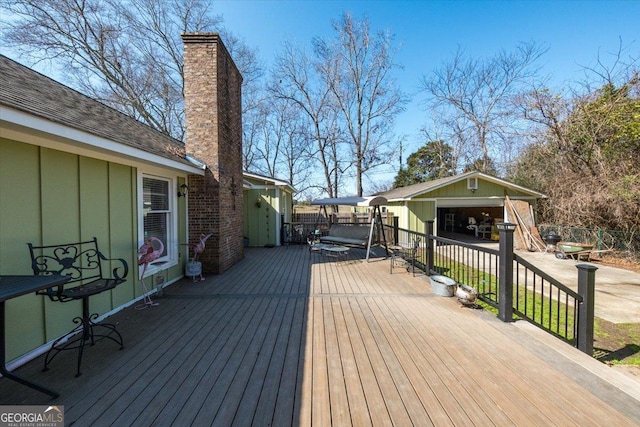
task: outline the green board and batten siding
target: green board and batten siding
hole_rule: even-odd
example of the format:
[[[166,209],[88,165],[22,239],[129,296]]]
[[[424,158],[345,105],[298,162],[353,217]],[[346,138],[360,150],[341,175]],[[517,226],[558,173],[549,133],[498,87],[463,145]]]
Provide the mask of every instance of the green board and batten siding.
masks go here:
[[[280,239],[281,215],[284,215],[284,222],[291,222],[292,198],[291,188],[287,185],[283,185],[281,181],[266,177],[252,176],[245,174],[244,181],[252,188],[244,188],[243,192],[244,202],[243,207],[244,211],[243,232],[250,246],[259,246],[283,244]],[[259,199],[260,207],[256,206]]]
[[[31,145],[20,144],[5,140],[0,140],[0,214],[3,218],[0,222],[0,273],[9,275],[31,274],[29,255],[27,245],[27,236],[40,237],[42,227],[40,206],[41,202],[40,191],[34,190],[40,187],[39,156],[39,148]],[[7,330],[6,339],[7,361],[44,343],[45,337],[44,320],[43,316],[45,304],[44,297],[29,294],[6,302],[6,326]]]
[[[424,222],[435,217],[435,213],[436,209],[435,205],[435,201],[410,201],[406,202],[390,202],[386,207],[387,211],[398,218],[398,224],[399,228],[424,232]]]
[[[474,193],[468,188],[467,179],[463,180],[435,189],[417,197],[418,198],[423,197],[443,199],[448,198],[470,197],[474,198],[489,197],[502,197],[506,195],[513,197],[527,197],[531,195],[493,182],[482,179],[478,179],[478,188]]]
[[[0,254],[2,274],[32,274],[27,243],[44,244],[81,241],[97,237],[102,252],[109,258],[124,258],[130,266],[127,282],[113,290],[91,298],[91,311],[104,314],[130,301],[140,294],[137,277],[136,248],[137,237],[136,196],[136,168],[4,139],[0,142],[0,213],[3,217],[0,233]],[[11,360],[65,333],[74,326],[71,319],[81,313],[81,301],[73,301],[62,304],[32,293],[9,301],[6,305],[7,331],[7,360]]]
[[[424,223],[428,220],[434,219],[436,215],[435,201],[411,201],[407,203],[409,215],[409,230],[418,230],[425,233]]]
[[[280,202],[276,195],[277,189],[269,189],[253,190],[244,191],[245,200],[244,207],[244,236],[249,238],[249,245],[254,246],[262,246],[268,244],[275,244],[277,229],[276,225],[278,213],[277,209]],[[256,206],[257,200],[260,200],[260,207]]]

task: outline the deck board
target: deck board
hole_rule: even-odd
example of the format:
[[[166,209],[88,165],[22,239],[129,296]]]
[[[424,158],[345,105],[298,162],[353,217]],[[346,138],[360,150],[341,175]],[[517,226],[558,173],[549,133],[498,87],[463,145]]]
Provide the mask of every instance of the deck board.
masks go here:
[[[203,360],[210,349],[223,342],[226,337],[222,333],[225,329],[219,327],[228,325],[228,323],[237,319],[243,314],[240,300],[232,301],[225,305],[229,308],[218,311],[211,321],[204,324],[189,346],[185,346],[177,357],[173,359],[171,364],[163,375],[159,375],[147,386],[154,391],[148,394],[146,399],[136,399],[138,404],[147,405],[147,411],[139,411],[133,405],[123,412],[116,421],[124,423],[128,420],[134,419],[138,425],[151,425],[167,405],[179,407],[175,403],[183,399],[177,392],[185,388],[183,384],[188,377],[187,374],[195,370],[194,375],[198,375],[197,369],[203,365]]]
[[[432,333],[424,338],[430,341],[431,348],[437,355],[440,366],[435,370],[446,375],[446,384],[448,388],[457,383],[464,384],[465,390],[457,390],[457,396],[458,412],[464,406],[470,405],[465,410],[467,416],[478,417],[472,422],[481,424],[490,423],[499,425],[508,424],[524,425],[534,423],[523,412],[524,408],[518,405],[518,396],[507,392],[498,387],[495,382],[487,381],[476,381],[476,377],[487,377],[485,364],[488,360],[475,353],[469,354],[467,350],[471,347],[465,342],[458,341],[455,333],[460,321],[457,317],[454,322],[450,317],[442,317],[437,313],[433,313],[428,322],[431,328]],[[495,402],[509,401],[512,408],[507,416]],[[508,389],[510,380],[508,370],[499,372],[503,377],[501,384]],[[409,305],[404,312],[414,314],[414,307]],[[422,322],[414,317],[414,321],[419,325],[426,326],[427,322]],[[411,319],[404,319],[402,323],[411,323]],[[449,413],[456,413],[454,408],[451,409]],[[415,347],[421,348],[425,346],[419,344]]]
[[[367,404],[367,412],[371,421],[374,426],[387,426],[391,424],[391,419],[378,381],[376,375],[370,356],[366,349],[365,338],[362,331],[359,329],[354,312],[355,303],[342,304],[344,320],[349,336],[349,340],[354,360],[357,367],[357,376],[362,386]]]
[[[275,339],[265,341],[266,348],[260,352],[265,365],[255,367],[252,374],[255,379],[249,381],[249,385],[243,395],[242,400],[238,408],[238,414],[246,414],[244,418],[248,422],[251,415],[251,421],[259,421],[265,424],[273,424],[273,398],[279,394],[280,378],[289,383],[281,386],[295,390],[295,380],[285,379],[283,373],[286,361],[288,342],[293,326],[290,319],[295,319],[294,313],[298,305],[298,299],[290,299],[285,301],[286,306],[278,329],[274,324],[272,333],[277,333]],[[284,412],[292,414],[292,406],[280,409]],[[249,423],[240,423],[238,418],[235,423],[245,425]],[[269,345],[271,341],[273,345]]]
[[[349,424],[350,415],[349,410],[350,401],[347,397],[346,383],[348,372],[345,372],[344,366],[346,355],[342,354],[338,342],[338,331],[335,322],[334,313],[334,309],[331,298],[319,300],[322,302],[325,340],[328,376],[329,384],[329,394],[332,424],[341,425],[345,425]]]
[[[639,425],[638,401],[594,377],[589,371],[571,362],[571,374],[563,371],[567,364],[554,364],[522,342],[530,337],[486,312],[459,307],[454,299],[434,296],[425,276],[408,274],[401,266],[389,273],[389,260],[375,254],[370,262],[363,262],[365,250],[352,249],[346,261],[313,253],[303,246],[248,249],[245,259],[224,274],[207,276],[205,281],[184,280],[167,288],[157,307],[140,310],[130,307],[112,316],[124,337],[126,348],[120,352],[106,341],[86,350],[81,378],[73,377],[75,353],[60,354],[47,372],[40,372],[41,357],[19,368],[17,373],[61,391],[61,397],[54,403],[64,405],[67,425],[260,425],[340,426],[435,425]],[[0,404],[50,404],[47,396],[0,378]]]
[[[354,308],[353,313],[357,327],[361,334],[365,346],[365,350],[371,364],[373,373],[377,382],[391,420],[393,424],[400,425],[410,425],[410,418],[406,412],[404,404],[393,380],[393,376],[391,371],[384,361],[383,350],[379,346],[375,336],[375,330],[371,329],[366,317],[365,312],[361,309],[359,301],[353,300]]]
[[[323,299],[313,299],[313,344],[312,353],[314,356],[310,362],[311,373],[304,373],[311,378],[312,384],[310,394],[307,398],[312,400],[311,413],[310,418],[312,425],[321,426],[330,424],[330,419],[331,407],[329,393],[329,383],[328,360],[326,345],[325,323],[323,317]]]

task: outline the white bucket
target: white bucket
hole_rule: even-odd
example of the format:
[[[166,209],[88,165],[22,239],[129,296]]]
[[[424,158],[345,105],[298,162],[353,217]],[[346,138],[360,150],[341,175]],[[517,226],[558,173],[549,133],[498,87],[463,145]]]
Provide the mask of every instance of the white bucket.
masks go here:
[[[453,297],[457,286],[456,281],[452,279],[445,276],[439,275],[430,275],[430,281],[433,292],[437,295],[448,297]]]
[[[202,263],[199,261],[191,261],[186,264],[186,276],[191,277],[199,276],[201,274],[202,268]]]

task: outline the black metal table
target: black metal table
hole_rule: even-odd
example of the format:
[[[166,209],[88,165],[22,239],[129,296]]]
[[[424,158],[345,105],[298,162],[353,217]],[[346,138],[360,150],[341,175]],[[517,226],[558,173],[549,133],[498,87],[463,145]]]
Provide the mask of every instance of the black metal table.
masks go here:
[[[6,335],[5,302],[10,299],[51,287],[67,282],[69,278],[65,276],[22,276],[0,275],[0,365],[0,374],[6,378],[11,379],[24,385],[56,398],[60,395],[52,390],[19,377],[9,372],[6,367]]]

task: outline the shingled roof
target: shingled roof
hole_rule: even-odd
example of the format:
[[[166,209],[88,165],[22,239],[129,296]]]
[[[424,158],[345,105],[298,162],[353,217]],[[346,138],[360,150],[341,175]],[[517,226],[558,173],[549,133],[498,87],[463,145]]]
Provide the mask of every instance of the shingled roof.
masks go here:
[[[104,138],[108,140],[193,167],[195,165],[185,158],[185,148],[182,142],[166,135],[124,114],[31,69],[20,64],[4,55],[0,55],[0,104],[59,124],[73,128]]]

